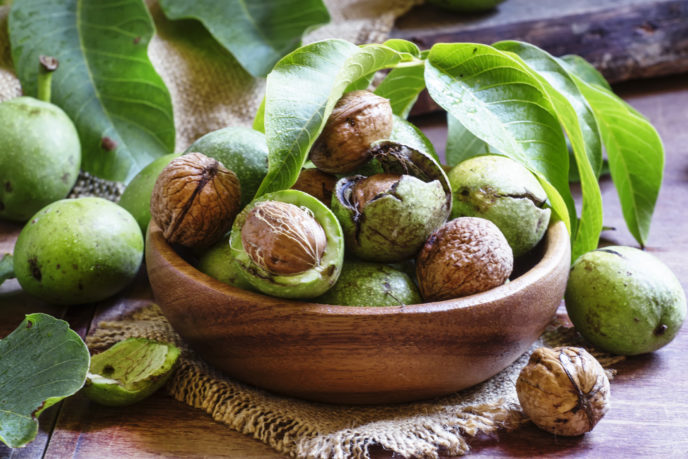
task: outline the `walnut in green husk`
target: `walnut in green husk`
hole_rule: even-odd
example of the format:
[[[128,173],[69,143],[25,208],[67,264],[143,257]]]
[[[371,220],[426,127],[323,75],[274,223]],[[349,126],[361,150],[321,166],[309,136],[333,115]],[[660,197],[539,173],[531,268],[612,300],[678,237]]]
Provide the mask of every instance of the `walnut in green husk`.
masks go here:
[[[171,375],[181,351],[174,345],[141,338],[129,338],[114,345],[107,350],[92,357],[84,391],[89,398],[97,403],[109,406],[121,406],[135,403],[151,395],[163,385]]]
[[[358,175],[342,178],[337,182],[332,199],[332,210],[340,222],[347,242],[347,251],[362,260],[381,262],[398,262],[415,256],[431,233],[445,222],[451,211],[451,194],[448,180],[438,163],[426,154],[404,145],[393,142],[379,142],[372,150],[372,159],[379,167],[379,172],[368,176]]]
[[[552,210],[546,206],[547,194],[533,174],[514,160],[502,156],[489,155],[471,158],[460,163],[451,170],[448,175],[453,195],[452,217],[469,216],[485,218],[496,224],[502,232],[512,248],[515,258],[523,255],[538,244],[547,230]]]
[[[608,378],[599,362],[583,348],[571,347],[558,347],[556,348],[540,348],[533,352],[527,365],[522,370],[516,383],[517,394],[524,412],[539,428],[557,435],[570,436],[581,435],[591,430],[610,408],[610,387]]]

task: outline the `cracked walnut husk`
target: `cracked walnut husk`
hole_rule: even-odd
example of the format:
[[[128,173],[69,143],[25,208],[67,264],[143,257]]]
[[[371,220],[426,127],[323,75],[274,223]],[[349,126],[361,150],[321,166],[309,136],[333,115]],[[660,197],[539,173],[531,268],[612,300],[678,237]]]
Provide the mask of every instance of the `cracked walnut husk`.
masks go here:
[[[578,436],[590,431],[605,414],[610,407],[610,384],[604,370],[598,361],[584,349],[575,347],[559,347],[555,348],[539,348],[533,352],[527,365],[522,370],[516,383],[518,398],[525,414],[540,428],[556,435],[569,436]]]
[[[241,192],[239,181],[235,173],[227,169],[219,162],[200,153],[191,153],[172,160],[159,175],[156,181],[151,198],[151,215],[163,231],[163,235],[168,242],[195,248],[208,247],[219,240],[230,228],[240,208]]]

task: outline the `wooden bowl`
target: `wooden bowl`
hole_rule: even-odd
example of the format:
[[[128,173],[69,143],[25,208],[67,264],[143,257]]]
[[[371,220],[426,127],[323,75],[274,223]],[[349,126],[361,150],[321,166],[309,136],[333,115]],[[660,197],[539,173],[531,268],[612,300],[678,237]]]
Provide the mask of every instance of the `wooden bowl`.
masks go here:
[[[399,307],[358,307],[325,305],[270,297],[232,287],[203,274],[186,261],[165,241],[159,228],[151,221],[146,244],[146,261],[149,278],[156,300],[173,327],[206,361],[233,378],[277,393],[321,402],[368,404],[411,401],[443,395],[480,383],[507,367],[537,339],[552,318],[563,296],[570,264],[569,236],[563,222],[552,224],[539,248],[537,259],[526,271],[503,286],[479,294],[452,300]]]

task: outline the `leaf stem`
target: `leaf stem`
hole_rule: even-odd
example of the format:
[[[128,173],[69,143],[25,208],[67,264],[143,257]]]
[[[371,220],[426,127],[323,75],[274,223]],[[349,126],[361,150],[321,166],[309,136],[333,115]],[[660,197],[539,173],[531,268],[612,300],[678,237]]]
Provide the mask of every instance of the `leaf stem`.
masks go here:
[[[51,96],[51,87],[52,73],[58,68],[59,64],[58,60],[51,56],[40,55],[39,60],[39,66],[37,86],[38,87],[37,96],[38,99],[45,102],[50,102]]]
[[[394,68],[406,68],[419,67],[424,65],[425,63],[425,59],[422,59],[416,58],[414,56],[413,60],[405,62],[401,62],[391,67]]]

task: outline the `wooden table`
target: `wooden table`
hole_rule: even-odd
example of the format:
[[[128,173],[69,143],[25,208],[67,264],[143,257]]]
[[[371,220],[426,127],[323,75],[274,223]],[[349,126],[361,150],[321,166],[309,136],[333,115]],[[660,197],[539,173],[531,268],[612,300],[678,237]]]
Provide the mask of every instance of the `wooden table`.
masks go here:
[[[687,457],[688,451],[688,325],[673,342],[654,354],[630,358],[617,366],[618,373],[612,384],[612,408],[592,432],[577,438],[554,437],[529,424],[512,433],[501,433],[495,438],[479,438],[471,441],[472,453],[479,456],[542,457],[570,456],[579,457]],[[159,393],[144,401],[128,408],[108,408],[97,406],[78,394],[47,410],[40,418],[41,429],[38,438],[26,448],[14,451],[0,445],[0,457],[75,457],[202,457],[265,458],[282,457],[270,448],[211,420],[209,416]],[[666,78],[625,84],[616,88],[617,92],[652,120],[662,136],[666,150],[665,177],[651,231],[647,249],[661,259],[677,274],[684,288],[688,290],[688,151],[688,74]],[[143,275],[129,288],[117,297],[97,305],[68,308],[54,307],[31,298],[21,292],[16,281],[8,281],[0,287],[0,336],[4,336],[16,327],[27,313],[42,311],[66,318],[74,329],[83,335],[100,319],[131,308],[151,297]],[[623,222],[614,186],[608,178],[601,181],[605,211],[605,225],[617,228],[602,235],[607,241],[620,244],[635,245]],[[432,115],[414,120],[442,150],[446,133],[442,116]],[[11,250],[20,226],[0,222],[0,253]],[[393,457],[386,451],[376,451],[376,457]]]

